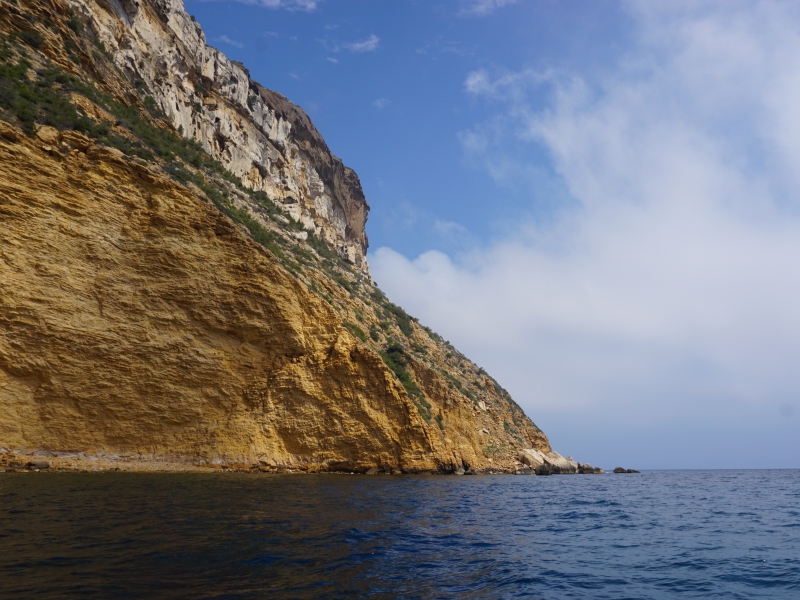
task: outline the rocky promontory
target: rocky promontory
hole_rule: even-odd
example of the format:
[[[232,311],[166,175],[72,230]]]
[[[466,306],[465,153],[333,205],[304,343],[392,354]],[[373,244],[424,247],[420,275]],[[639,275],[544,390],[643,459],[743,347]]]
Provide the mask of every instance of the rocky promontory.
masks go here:
[[[183,468],[404,473],[435,472],[580,472],[581,465],[552,452],[548,439],[495,379],[385,296],[371,281],[365,259],[367,205],[357,176],[332,154],[306,113],[282,96],[252,81],[246,69],[205,44],[203,33],[178,0],[0,0],[0,443],[9,461],[46,460],[56,469],[91,464]]]

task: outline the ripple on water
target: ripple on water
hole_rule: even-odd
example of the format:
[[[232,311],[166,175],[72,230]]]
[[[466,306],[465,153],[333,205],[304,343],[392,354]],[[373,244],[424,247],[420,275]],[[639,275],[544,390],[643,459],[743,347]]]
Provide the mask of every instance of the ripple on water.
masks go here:
[[[800,471],[685,471],[644,473],[638,476],[486,477],[389,477],[113,474],[46,474],[24,477],[5,474],[0,480],[0,597],[27,596],[73,598],[117,596],[159,598],[341,597],[476,598],[794,598],[800,594]]]

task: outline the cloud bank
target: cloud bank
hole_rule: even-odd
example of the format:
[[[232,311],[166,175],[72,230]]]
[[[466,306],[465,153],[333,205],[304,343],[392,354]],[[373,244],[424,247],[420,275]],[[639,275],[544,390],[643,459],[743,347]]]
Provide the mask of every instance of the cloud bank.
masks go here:
[[[370,256],[371,272],[390,297],[462,348],[502,381],[559,447],[587,459],[609,460],[637,454],[640,466],[799,466],[800,344],[800,82],[800,13],[793,3],[755,2],[711,3],[631,3],[638,29],[637,44],[600,78],[588,72],[476,71],[465,77],[465,94],[500,107],[493,118],[459,134],[466,156],[503,185],[541,167],[505,150],[514,144],[547,150],[550,176],[568,191],[568,200],[551,216],[534,215],[500,240],[453,257],[432,250],[412,260],[384,247]],[[541,106],[543,85],[551,101]],[[531,207],[536,205],[537,190],[531,190]]]

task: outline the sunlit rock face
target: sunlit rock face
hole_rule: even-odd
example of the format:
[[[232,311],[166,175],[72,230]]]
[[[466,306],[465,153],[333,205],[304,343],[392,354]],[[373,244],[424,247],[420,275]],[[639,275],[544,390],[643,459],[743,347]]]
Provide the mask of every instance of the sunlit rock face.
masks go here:
[[[546,455],[547,473],[563,472],[544,434],[497,382],[440,336],[390,302],[370,280],[363,260],[366,208],[356,176],[332,156],[305,114],[280,96],[248,82],[244,70],[202,43],[202,33],[177,4],[97,0],[0,1],[0,90],[25,86],[37,112],[0,106],[0,468],[44,452],[54,467],[95,468],[95,461],[129,461],[127,468],[232,466],[251,469],[366,472],[531,473],[533,469],[516,461],[520,447]],[[236,174],[231,174],[176,136],[175,127],[195,136]],[[354,269],[287,218],[292,215],[353,260]],[[237,174],[251,188],[270,191],[288,214],[281,214],[261,196],[234,184]],[[149,105],[158,101],[170,122]],[[183,168],[195,171],[194,177],[178,177]]]
[[[201,28],[186,12],[182,0],[155,0],[150,3],[131,0],[69,0],[74,9],[88,25],[89,34],[95,36],[113,56],[116,65],[139,83],[183,134],[196,140],[249,188],[265,192],[294,219],[322,238],[340,254],[366,274],[369,270],[365,258],[368,243],[365,226],[368,208],[358,176],[334,156],[305,112],[278,93],[268,90],[251,80],[246,69],[207,44]]]

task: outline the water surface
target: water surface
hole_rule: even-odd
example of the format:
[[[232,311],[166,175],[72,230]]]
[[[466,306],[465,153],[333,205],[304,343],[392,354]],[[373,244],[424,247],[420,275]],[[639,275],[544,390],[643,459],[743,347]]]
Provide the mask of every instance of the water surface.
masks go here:
[[[800,471],[660,471],[636,475],[532,476],[398,476],[90,473],[84,474],[0,474],[0,597],[85,598],[343,598],[800,598]]]

